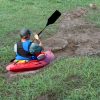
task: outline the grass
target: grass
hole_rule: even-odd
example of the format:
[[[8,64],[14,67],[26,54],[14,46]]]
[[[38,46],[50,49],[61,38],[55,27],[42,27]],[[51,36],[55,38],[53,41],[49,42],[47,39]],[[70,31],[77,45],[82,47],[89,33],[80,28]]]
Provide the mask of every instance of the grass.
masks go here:
[[[38,97],[43,95],[47,95],[48,96],[50,100],[99,100],[100,98],[100,77],[99,73],[100,69],[99,67],[100,63],[100,58],[98,57],[82,57],[68,58],[64,58],[61,60],[57,61],[47,69],[33,77],[32,75],[23,76],[19,76],[10,82],[7,81],[3,75],[3,74],[7,72],[5,71],[5,67],[8,63],[10,59],[14,57],[13,48],[14,43],[19,40],[18,31],[19,30],[24,27],[30,28],[33,32],[39,32],[44,27],[49,16],[57,9],[62,12],[62,13],[66,11],[70,11],[79,7],[84,7],[88,9],[88,7],[89,3],[93,3],[93,2],[97,3],[98,7],[100,6],[100,1],[98,0],[45,0],[0,0],[0,28],[1,26],[0,33],[0,100],[33,100]],[[99,8],[97,9],[99,10],[89,10],[88,14],[85,18],[92,23],[96,24],[96,25],[100,26],[100,14]],[[55,24],[48,27],[44,32],[42,36],[44,39],[50,36],[54,35],[54,33],[56,33],[58,28],[59,22],[56,22]]]
[[[6,81],[0,81],[2,82],[1,85],[3,85],[3,89],[1,88],[0,87],[1,95],[1,100],[34,100],[38,97],[37,96],[39,97],[43,95],[47,95],[49,98],[49,100],[99,100],[100,98],[100,83],[99,79],[100,79],[99,75],[100,67],[99,69],[100,62],[100,58],[96,57],[95,56],[95,60],[94,57],[76,57],[74,58],[64,58],[58,61],[54,62],[53,66],[52,66],[47,69],[45,69],[40,73],[34,76],[34,77],[31,75],[18,76],[21,78],[16,78],[11,81],[6,83]]]
[[[99,24],[100,20],[100,17],[99,19],[100,14],[100,10],[90,10],[90,13],[89,11],[87,17],[86,15],[86,20],[87,20],[94,24],[98,27],[100,27],[100,22]]]

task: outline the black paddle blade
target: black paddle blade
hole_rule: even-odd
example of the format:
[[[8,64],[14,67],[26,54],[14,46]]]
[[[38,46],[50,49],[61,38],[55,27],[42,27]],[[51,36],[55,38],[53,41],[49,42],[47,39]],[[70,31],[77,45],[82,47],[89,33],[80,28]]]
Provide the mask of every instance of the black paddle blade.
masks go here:
[[[49,18],[46,25],[44,29],[37,34],[40,35],[48,25],[53,24],[61,15],[61,14],[57,9]]]
[[[47,26],[54,23],[61,15],[61,14],[57,9],[50,17],[48,20],[47,24],[45,25]]]

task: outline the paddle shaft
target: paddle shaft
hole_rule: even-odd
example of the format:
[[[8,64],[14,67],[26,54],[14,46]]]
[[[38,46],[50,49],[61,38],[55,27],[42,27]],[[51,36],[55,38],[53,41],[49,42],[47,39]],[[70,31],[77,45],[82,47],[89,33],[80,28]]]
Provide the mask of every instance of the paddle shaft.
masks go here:
[[[38,33],[38,36],[45,30],[47,26],[45,26],[43,30]]]

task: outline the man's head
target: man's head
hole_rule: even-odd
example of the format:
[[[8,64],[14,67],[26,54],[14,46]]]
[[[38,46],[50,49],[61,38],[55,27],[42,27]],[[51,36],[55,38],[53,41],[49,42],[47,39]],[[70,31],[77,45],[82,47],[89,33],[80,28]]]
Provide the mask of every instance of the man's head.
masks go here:
[[[25,29],[25,28],[21,30],[20,33],[20,37],[23,39],[30,39],[30,35],[33,33],[28,29]]]

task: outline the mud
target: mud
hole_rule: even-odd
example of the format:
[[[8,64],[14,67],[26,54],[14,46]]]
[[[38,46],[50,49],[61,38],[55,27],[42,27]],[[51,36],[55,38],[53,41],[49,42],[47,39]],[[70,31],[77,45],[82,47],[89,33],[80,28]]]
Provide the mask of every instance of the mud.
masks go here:
[[[44,41],[43,42],[45,47],[50,49],[55,53],[56,57],[71,56],[76,55],[74,56],[81,55],[97,55],[95,54],[99,55],[100,53],[100,29],[96,27],[97,26],[86,21],[83,17],[84,15],[85,17],[88,11],[85,9],[81,8],[74,11],[73,11],[69,13],[65,13],[61,16],[60,21],[59,28],[57,34],[56,34],[52,37]]]

